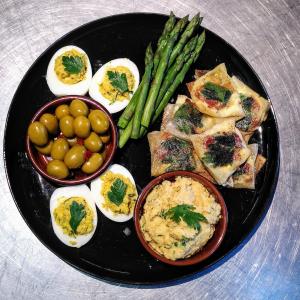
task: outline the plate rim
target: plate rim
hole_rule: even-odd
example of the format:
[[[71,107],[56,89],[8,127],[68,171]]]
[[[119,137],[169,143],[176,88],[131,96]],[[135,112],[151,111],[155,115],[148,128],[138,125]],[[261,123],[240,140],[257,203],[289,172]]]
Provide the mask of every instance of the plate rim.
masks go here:
[[[28,75],[34,67],[50,49],[56,44],[60,42],[69,35],[73,34],[76,31],[90,26],[94,23],[103,22],[124,17],[143,15],[147,17],[156,16],[167,18],[168,15],[159,13],[147,12],[130,12],[128,13],[115,14],[96,19],[78,26],[62,35],[47,47],[33,62],[23,76],[12,98],[7,112],[4,129],[2,153],[6,178],[12,198],[20,214],[28,227],[38,240],[53,254],[67,264],[84,274],[101,281],[115,285],[132,288],[153,288],[170,286],[190,281],[200,277],[216,269],[236,254],[243,248],[256,232],[267,214],[275,194],[279,176],[280,168],[280,133],[278,127],[278,123],[272,102],[264,84],[261,79],[246,58],[232,45],[216,33],[201,25],[201,27],[224,42],[228,46],[240,57],[255,76],[259,82],[262,89],[270,102],[270,112],[274,120],[277,137],[275,154],[276,158],[274,174],[274,178],[270,187],[268,195],[263,205],[263,208],[257,217],[250,232],[244,236],[236,245],[225,254],[220,257],[213,262],[196,271],[172,279],[157,281],[130,281],[121,279],[117,279],[107,276],[98,276],[93,273],[78,266],[64,258],[53,250],[40,238],[38,234],[27,221],[19,206],[14,194],[9,178],[7,166],[6,151],[7,129],[9,119],[16,96],[21,88],[20,87]]]

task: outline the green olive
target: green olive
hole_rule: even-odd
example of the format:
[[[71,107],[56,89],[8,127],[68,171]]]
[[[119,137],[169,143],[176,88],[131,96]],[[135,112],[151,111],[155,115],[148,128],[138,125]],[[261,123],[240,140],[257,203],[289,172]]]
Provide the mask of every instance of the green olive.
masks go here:
[[[65,156],[69,149],[69,145],[66,139],[62,138],[59,138],[54,141],[51,152],[51,157],[55,160],[63,160]]]
[[[35,121],[29,125],[28,131],[28,135],[31,142],[38,146],[43,146],[47,144],[48,142],[48,133],[46,127],[41,123],[37,121]]]
[[[73,169],[75,169],[81,167],[84,162],[85,158],[85,154],[86,150],[84,146],[79,145],[75,145],[67,152],[64,158],[64,161],[68,168]]]
[[[42,154],[47,155],[48,155],[52,152],[51,151],[53,144],[53,140],[50,140],[46,145],[41,147],[37,146],[34,147]]]
[[[60,129],[64,136],[68,138],[72,138],[74,135],[74,131],[73,124],[74,118],[71,116],[67,115],[67,116],[62,117],[59,122]]]
[[[86,138],[88,137],[90,133],[90,128],[91,126],[90,122],[87,117],[83,116],[77,116],[74,120],[73,125],[74,131],[76,135],[77,136],[81,138]]]
[[[91,133],[88,138],[87,137],[84,141],[84,146],[89,150],[92,152],[99,152],[101,150],[102,146],[103,145],[101,140],[98,135],[94,132],[91,132]]]
[[[59,160],[51,160],[47,165],[47,172],[49,175],[54,177],[60,179],[66,178],[69,174],[69,171],[65,163]]]
[[[69,108],[70,110],[71,115],[75,117],[80,116],[87,116],[89,111],[88,106],[82,101],[78,99],[74,99],[71,103]]]
[[[71,147],[77,144],[78,142],[78,138],[76,137],[72,137],[74,138],[68,138],[67,140],[70,147],[71,145]]]
[[[69,106],[65,104],[62,104],[57,107],[55,111],[55,115],[59,120],[65,116],[70,115]]]
[[[97,153],[93,153],[89,159],[83,165],[81,169],[84,173],[89,174],[93,173],[99,169],[103,163],[103,159],[101,155],[102,154]]]
[[[105,113],[99,110],[92,110],[89,115],[88,117],[91,123],[92,130],[99,134],[103,134],[104,133],[108,130],[109,126],[109,122],[108,118]]]
[[[41,116],[40,121],[46,128],[50,134],[56,134],[58,129],[58,123],[57,119],[54,115],[47,113],[46,113]]]
[[[106,144],[107,143],[110,141],[110,135],[108,132],[107,134],[101,135],[99,136],[102,142]]]

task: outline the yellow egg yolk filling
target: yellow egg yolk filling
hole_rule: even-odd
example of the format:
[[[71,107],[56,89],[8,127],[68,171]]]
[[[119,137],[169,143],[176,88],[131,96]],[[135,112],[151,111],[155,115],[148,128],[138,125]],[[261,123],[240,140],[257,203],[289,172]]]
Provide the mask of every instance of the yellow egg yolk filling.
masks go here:
[[[67,198],[62,196],[59,200],[59,205],[55,208],[53,213],[56,224],[62,228],[64,234],[69,235],[67,236],[73,237],[77,235],[84,235],[90,233],[94,229],[93,220],[93,212],[89,206],[84,198],[80,197],[73,197]],[[85,211],[85,215],[79,224],[76,230],[76,235],[73,231],[70,224],[71,216],[70,207],[74,200],[76,203],[83,205]]]
[[[109,171],[100,177],[103,182],[101,193],[105,200],[103,204],[103,208],[111,210],[115,214],[124,214],[128,215],[133,212],[134,207],[137,196],[137,192],[135,187],[129,179],[123,175],[114,173]],[[127,185],[126,192],[123,199],[122,203],[119,205],[117,205],[110,200],[108,194],[111,190],[113,183],[118,179],[122,180],[123,183]]]
[[[87,69],[87,60],[86,55],[81,53],[74,49],[73,49],[63,53],[63,54],[59,56],[55,59],[55,63],[54,70],[56,74],[56,75],[60,81],[66,84],[75,84],[85,79],[85,77]],[[71,57],[76,57],[76,56],[80,57],[83,63],[83,67],[79,73],[70,73],[66,70],[62,59],[64,56]]]
[[[105,69],[105,73],[104,77],[102,81],[99,85],[99,90],[103,97],[112,102],[118,101],[129,100],[130,93],[128,92],[121,93],[112,85],[110,80],[108,76],[108,71],[116,72],[120,74],[124,73],[126,76],[128,86],[128,90],[131,91],[133,90],[135,83],[135,79],[132,73],[127,67],[121,66],[116,66],[118,67],[113,67]]]

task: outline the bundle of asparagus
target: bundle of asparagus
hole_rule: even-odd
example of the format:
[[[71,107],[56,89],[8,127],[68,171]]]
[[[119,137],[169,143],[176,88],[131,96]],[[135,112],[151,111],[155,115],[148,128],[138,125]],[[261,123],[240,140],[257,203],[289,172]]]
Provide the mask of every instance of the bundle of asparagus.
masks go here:
[[[145,70],[140,85],[132,97],[128,105],[118,120],[119,134],[119,147],[121,148],[125,145],[129,138],[137,139],[143,137],[150,125],[154,123],[163,111],[179,85],[183,82],[184,78],[190,67],[198,58],[205,40],[205,33],[204,31],[199,35],[192,36],[201,23],[203,18],[198,14],[194,16],[189,23],[187,16],[177,21],[175,15],[171,12],[170,16],[158,41],[155,53],[153,53],[151,44],[148,45],[145,55]]]

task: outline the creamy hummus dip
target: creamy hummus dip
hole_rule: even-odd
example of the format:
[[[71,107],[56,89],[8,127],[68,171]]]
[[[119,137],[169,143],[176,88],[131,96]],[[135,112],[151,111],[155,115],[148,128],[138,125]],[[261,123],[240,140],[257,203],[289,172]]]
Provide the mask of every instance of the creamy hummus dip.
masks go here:
[[[213,235],[215,228],[215,224],[217,224],[221,216],[220,214],[221,208],[211,193],[199,182],[191,178],[178,176],[173,182],[166,180],[154,187],[147,197],[145,202],[144,209],[140,222],[141,228],[145,239],[149,244],[153,250],[169,259],[174,260],[186,258],[192,255],[201,249]]]

